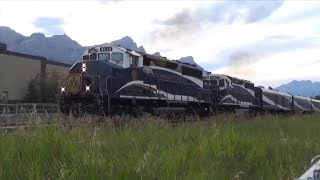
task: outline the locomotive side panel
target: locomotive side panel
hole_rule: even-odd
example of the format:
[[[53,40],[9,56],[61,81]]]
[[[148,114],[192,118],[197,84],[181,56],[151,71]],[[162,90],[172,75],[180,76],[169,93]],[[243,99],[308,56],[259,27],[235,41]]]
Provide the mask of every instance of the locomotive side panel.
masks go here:
[[[128,68],[121,74],[126,74],[125,77],[131,77],[132,73],[132,78],[127,79],[125,84],[123,82],[121,87],[117,86],[118,87],[108,90],[113,94],[120,97],[125,98],[139,98],[144,99],[148,98],[178,101],[192,101],[190,102],[199,101],[204,101],[203,96],[201,96],[202,88],[198,84],[184,76],[178,74],[167,70],[159,69],[150,69],[146,73],[142,68],[136,69]],[[121,81],[116,78],[109,84],[117,84],[117,81]]]
[[[214,75],[209,75],[205,77],[207,83],[213,91],[217,91],[217,92],[213,94],[217,94],[219,101],[220,106],[221,106],[227,109],[246,109],[257,108],[257,101],[255,95],[254,88],[254,84],[248,81],[239,79],[225,75],[219,74],[212,74]]]
[[[296,112],[304,113],[309,112],[313,111],[312,110],[312,108],[311,99],[309,98],[304,97],[300,96],[297,96],[295,95],[293,96],[294,102],[293,110]]]
[[[311,100],[312,104],[312,111],[315,112],[320,112],[320,101],[318,100],[313,99]]]
[[[262,89],[262,109],[264,110],[275,111],[279,111],[288,112],[292,111],[292,96],[290,95],[291,94],[281,93],[277,91],[264,89],[262,87],[261,91]]]

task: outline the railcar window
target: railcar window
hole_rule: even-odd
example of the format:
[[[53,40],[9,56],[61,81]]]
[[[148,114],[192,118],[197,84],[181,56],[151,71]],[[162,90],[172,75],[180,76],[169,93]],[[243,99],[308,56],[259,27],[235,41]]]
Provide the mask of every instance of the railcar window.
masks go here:
[[[96,60],[97,58],[97,54],[96,53],[92,53],[91,55],[90,53],[90,60]]]
[[[89,55],[84,55],[83,58],[83,60],[89,60]]]
[[[99,53],[98,58],[100,60],[104,60],[109,61],[110,59],[110,54],[108,53]]]
[[[123,64],[123,54],[122,53],[114,52],[113,54],[112,52],[111,58],[116,64],[121,65]]]

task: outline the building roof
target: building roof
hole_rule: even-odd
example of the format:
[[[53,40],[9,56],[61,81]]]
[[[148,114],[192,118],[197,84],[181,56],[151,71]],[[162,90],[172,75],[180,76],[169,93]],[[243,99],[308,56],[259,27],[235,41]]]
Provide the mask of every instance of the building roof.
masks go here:
[[[52,60],[48,60],[47,58],[40,56],[38,56],[27,54],[11,51],[8,51],[7,48],[6,44],[2,43],[0,43],[0,54],[4,54],[14,56],[25,58],[31,59],[34,60],[46,61],[47,64],[50,64],[60,66],[70,67],[73,65],[64,63],[54,61]]]

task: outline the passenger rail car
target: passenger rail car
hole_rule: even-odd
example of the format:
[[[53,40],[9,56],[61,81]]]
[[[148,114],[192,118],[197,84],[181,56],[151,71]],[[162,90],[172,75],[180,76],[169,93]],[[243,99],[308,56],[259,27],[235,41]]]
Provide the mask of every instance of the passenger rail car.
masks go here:
[[[110,44],[102,46],[96,46],[89,49],[84,53],[82,61],[74,64],[70,69],[70,73],[62,87],[61,109],[67,113],[71,108],[74,112],[78,110],[89,112],[97,110],[109,114],[115,114],[127,112],[135,112],[143,110],[152,113],[160,113],[164,111],[177,112],[189,112],[196,111],[204,114],[209,113],[211,102],[206,98],[210,92],[203,88],[202,73],[201,69],[191,65],[144,53],[135,51]]]

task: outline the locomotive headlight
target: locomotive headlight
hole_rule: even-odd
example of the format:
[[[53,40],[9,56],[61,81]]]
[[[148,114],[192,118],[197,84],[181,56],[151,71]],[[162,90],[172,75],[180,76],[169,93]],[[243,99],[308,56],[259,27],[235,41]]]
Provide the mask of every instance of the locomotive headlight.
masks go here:
[[[86,63],[82,63],[82,72],[86,72],[86,67],[87,69]]]
[[[65,87],[61,87],[61,92],[65,92]]]
[[[86,91],[90,91],[90,84],[88,87],[86,84]]]

